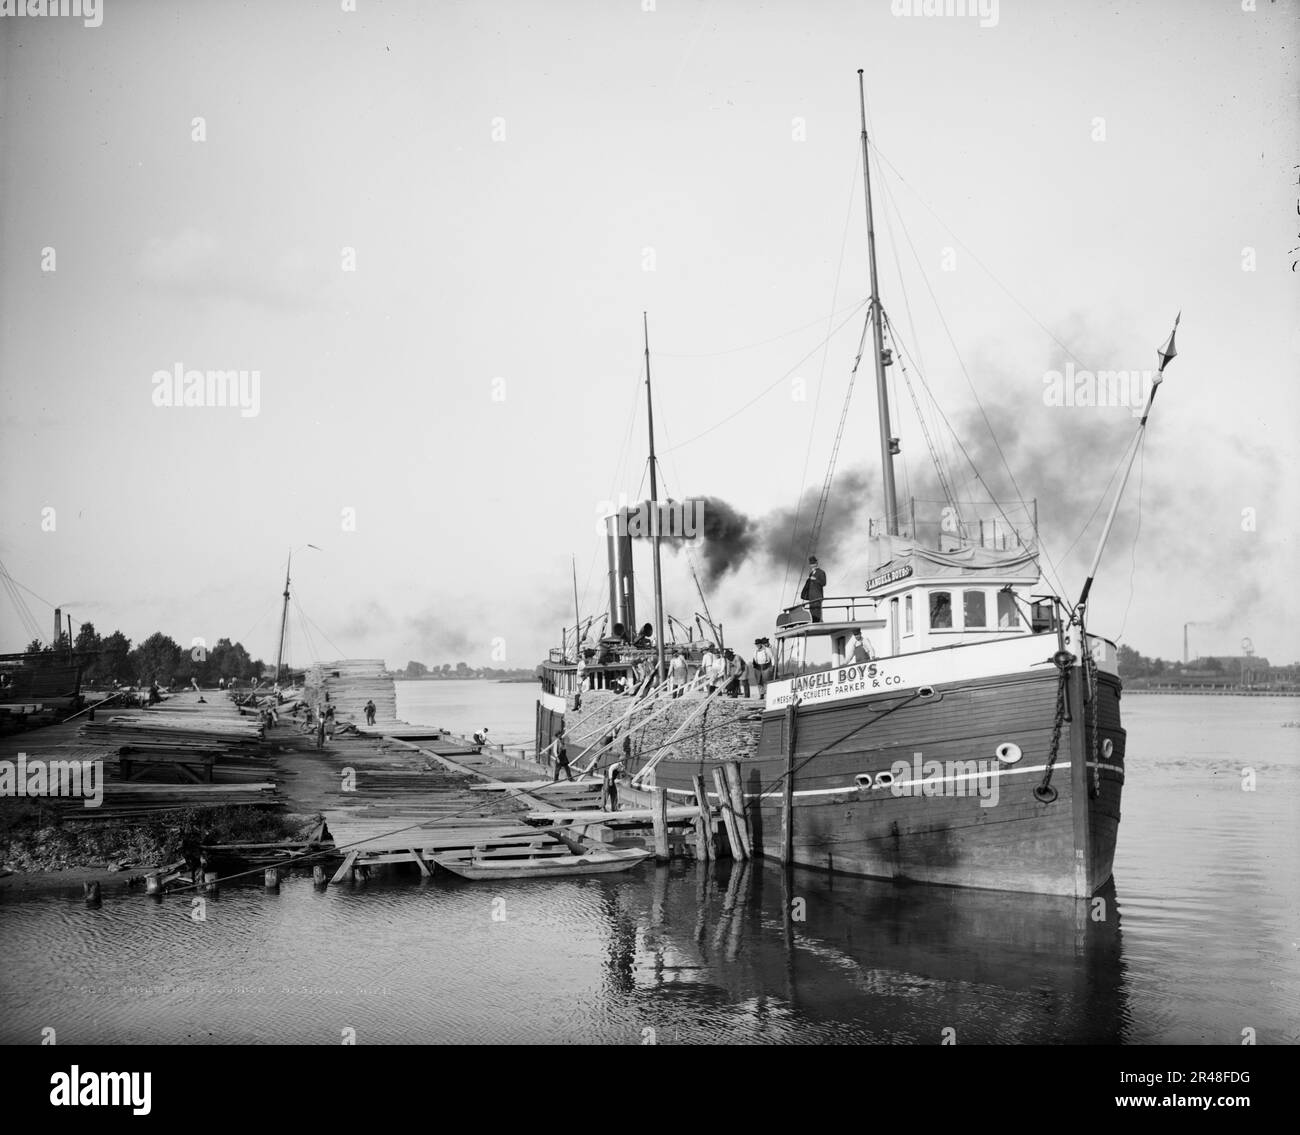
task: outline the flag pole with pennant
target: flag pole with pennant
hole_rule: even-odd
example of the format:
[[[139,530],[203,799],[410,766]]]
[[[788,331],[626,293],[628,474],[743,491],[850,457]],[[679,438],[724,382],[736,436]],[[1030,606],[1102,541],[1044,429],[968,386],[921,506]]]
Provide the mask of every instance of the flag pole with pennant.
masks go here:
[[[1179,311],[1168,340],[1158,350],[1158,369],[1153,379],[1144,410],[1131,445],[1124,471],[1106,520],[1091,566],[1077,605],[1077,609],[1080,613],[1085,606],[1133,464],[1140,447],[1156,394],[1162,381],[1165,368],[1177,354],[1175,343],[1176,331],[1182,315]]]

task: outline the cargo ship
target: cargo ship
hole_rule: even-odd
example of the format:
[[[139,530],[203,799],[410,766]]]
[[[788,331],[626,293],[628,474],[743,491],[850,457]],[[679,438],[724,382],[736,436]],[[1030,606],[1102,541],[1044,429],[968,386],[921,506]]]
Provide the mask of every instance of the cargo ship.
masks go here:
[[[581,618],[575,618],[573,639],[543,662],[537,749],[543,753],[567,720],[590,773],[621,764],[620,797],[633,806],[647,806],[656,791],[678,804],[694,798],[694,778],[738,760],[755,852],[798,866],[884,879],[1087,898],[1111,880],[1127,760],[1116,643],[1088,629],[1088,597],[1175,339],[1166,341],[1085,583],[1074,601],[1047,585],[1039,566],[1038,516],[1035,502],[907,501],[897,501],[886,369],[894,361],[882,338],[888,325],[877,284],[867,121],[858,72],[871,294],[868,314],[879,412],[883,511],[860,536],[867,549],[867,575],[857,594],[822,595],[817,587],[777,613],[771,637],[776,663],[761,700],[724,702],[697,677],[702,653],[721,642],[664,643],[660,628],[653,650],[637,650],[624,633],[603,643],[597,665],[584,664]],[[632,574],[626,510],[609,518],[610,621],[625,621]],[[685,697],[666,679],[673,652],[692,663]],[[654,533],[656,618],[662,628],[658,528]],[[658,508],[652,479],[650,510]]]

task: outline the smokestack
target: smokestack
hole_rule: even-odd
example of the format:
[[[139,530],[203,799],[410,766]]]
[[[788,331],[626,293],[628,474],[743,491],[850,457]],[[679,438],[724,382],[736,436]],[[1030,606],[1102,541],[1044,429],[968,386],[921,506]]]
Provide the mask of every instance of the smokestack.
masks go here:
[[[611,622],[622,623],[629,636],[635,635],[637,629],[635,607],[634,572],[631,535],[629,530],[627,509],[621,509],[606,518],[607,551],[609,570],[609,610]]]
[[[56,646],[63,632],[61,608],[56,607],[54,611],[54,635],[51,641],[51,645]]]

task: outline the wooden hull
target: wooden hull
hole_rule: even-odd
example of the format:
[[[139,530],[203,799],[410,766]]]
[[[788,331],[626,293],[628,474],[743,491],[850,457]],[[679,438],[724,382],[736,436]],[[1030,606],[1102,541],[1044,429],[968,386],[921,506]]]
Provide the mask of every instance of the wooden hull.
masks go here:
[[[625,871],[636,866],[650,856],[650,852],[632,849],[613,852],[593,852],[585,854],[544,859],[489,861],[448,857],[436,857],[435,862],[453,873],[472,880],[542,879],[565,876],[601,874]]]
[[[1078,666],[1068,673],[1067,706],[1049,782],[1056,797],[1044,801],[1034,795],[1048,772],[1060,679],[1051,666],[936,686],[929,697],[906,691],[886,692],[796,709],[793,752],[792,861],[796,865],[850,874],[966,887],[1088,897],[1110,880],[1117,836],[1124,771],[1124,734],[1119,717],[1120,682],[1112,674],[1098,673],[1096,706],[1084,706],[1085,680]],[[786,712],[768,710],[756,757],[742,763],[742,776],[755,847],[764,855],[782,859],[783,782],[789,750]],[[671,799],[690,795],[692,775],[703,773],[711,786],[711,762],[664,760],[654,770],[654,786],[669,791]],[[998,759],[1009,744],[1018,747],[1021,758],[1013,763]]]

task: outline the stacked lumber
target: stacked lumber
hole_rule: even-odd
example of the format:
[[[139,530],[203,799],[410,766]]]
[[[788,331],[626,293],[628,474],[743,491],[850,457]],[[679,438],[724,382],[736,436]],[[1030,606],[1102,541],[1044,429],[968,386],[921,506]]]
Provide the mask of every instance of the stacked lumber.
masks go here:
[[[396,721],[395,687],[392,679],[385,677],[384,660],[339,660],[314,664],[307,672],[304,700],[317,711],[325,702],[325,693],[329,694],[329,704],[334,705],[336,719],[364,723],[364,705],[370,699],[375,703],[378,721]]]
[[[98,807],[86,808],[82,799],[73,797],[41,797],[41,807],[56,810],[64,819],[91,821],[139,818],[198,807],[216,807],[250,805],[276,808],[282,804],[273,782],[241,784],[160,784],[109,782],[103,785],[103,799]]]
[[[112,714],[102,720],[86,721],[80,728],[80,738],[83,742],[120,749],[126,747],[134,751],[193,752],[251,755],[260,751],[264,733],[259,719],[221,713],[158,711],[143,710]]]

